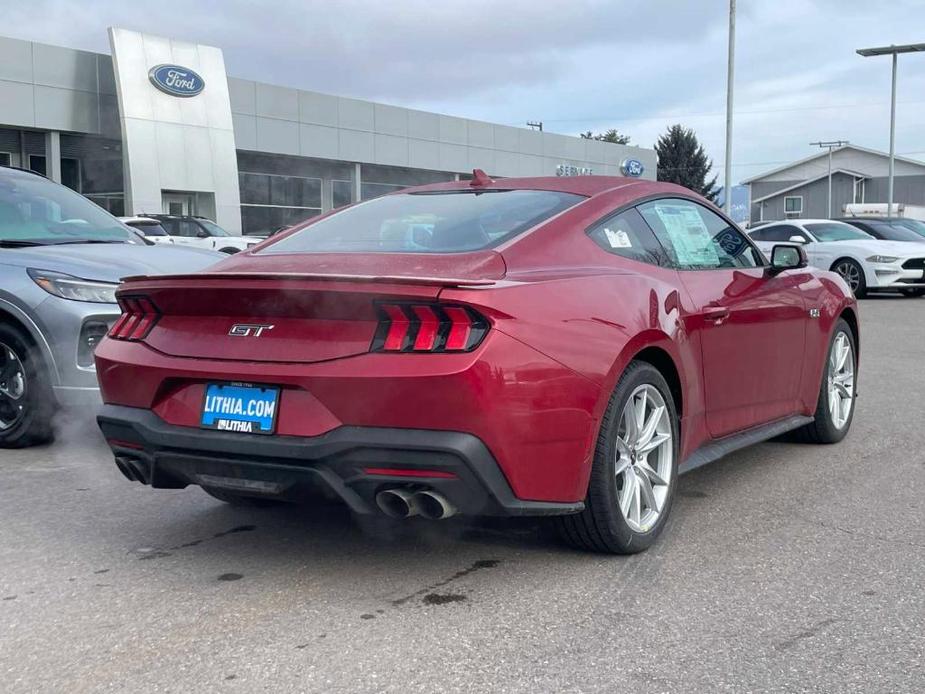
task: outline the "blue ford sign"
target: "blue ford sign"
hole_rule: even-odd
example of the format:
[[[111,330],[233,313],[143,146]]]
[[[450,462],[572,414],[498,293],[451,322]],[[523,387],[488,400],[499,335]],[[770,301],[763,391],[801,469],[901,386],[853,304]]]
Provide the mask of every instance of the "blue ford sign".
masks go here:
[[[168,64],[163,64],[153,67],[149,72],[149,79],[156,88],[168,94],[179,97],[190,97],[198,95],[204,89],[205,83],[202,77],[191,69],[176,65]]]
[[[621,171],[625,176],[634,177],[640,177],[644,171],[644,166],[639,160],[628,158],[621,163]]]

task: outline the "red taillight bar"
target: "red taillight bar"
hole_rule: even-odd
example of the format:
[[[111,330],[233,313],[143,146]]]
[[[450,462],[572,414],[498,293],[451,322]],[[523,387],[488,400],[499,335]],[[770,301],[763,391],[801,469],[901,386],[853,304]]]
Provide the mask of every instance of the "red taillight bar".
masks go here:
[[[118,297],[118,302],[123,313],[109,331],[108,335],[111,339],[136,341],[143,340],[150,332],[160,317],[160,312],[149,298],[141,296],[135,297]]]
[[[470,351],[479,345],[489,328],[489,322],[473,309],[459,305],[447,305],[435,303],[396,303],[382,302],[377,304],[380,320],[371,347],[372,352],[414,352],[437,353]]]

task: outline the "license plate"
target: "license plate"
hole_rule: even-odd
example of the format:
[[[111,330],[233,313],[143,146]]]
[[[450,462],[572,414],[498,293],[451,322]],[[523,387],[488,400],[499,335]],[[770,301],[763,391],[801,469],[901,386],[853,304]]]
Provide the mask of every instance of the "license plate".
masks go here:
[[[276,387],[255,386],[250,384],[232,383],[228,384],[207,384],[205,391],[205,396],[200,424],[204,428],[233,432],[268,435],[274,433],[277,414],[280,389]]]

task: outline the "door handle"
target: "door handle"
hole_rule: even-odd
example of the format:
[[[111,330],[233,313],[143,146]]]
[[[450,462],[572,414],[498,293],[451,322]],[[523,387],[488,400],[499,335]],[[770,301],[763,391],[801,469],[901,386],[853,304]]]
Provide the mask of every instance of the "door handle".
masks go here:
[[[703,313],[705,320],[714,322],[717,325],[722,323],[730,316],[730,311],[728,308],[720,306],[709,306],[704,309]]]

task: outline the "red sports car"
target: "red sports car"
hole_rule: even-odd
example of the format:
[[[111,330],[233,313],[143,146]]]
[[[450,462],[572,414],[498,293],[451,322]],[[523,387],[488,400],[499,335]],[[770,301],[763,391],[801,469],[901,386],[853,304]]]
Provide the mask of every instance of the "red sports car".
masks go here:
[[[477,170],[472,180],[413,188],[348,207],[300,225],[199,274],[128,278],[117,293],[124,313],[95,352],[105,404],[98,421],[125,477],[162,489],[195,485],[232,504],[305,499],[320,487],[337,494],[355,513],[438,519],[456,514],[552,516],[568,540],[585,549],[629,554],[650,546],[666,523],[680,474],[741,447],[793,431],[808,442],[831,443],[844,437],[853,419],[859,338],[856,302],[838,275],[808,267],[800,246],[777,245],[769,262],[745,235],[712,205],[677,185],[606,176],[492,180]]]

